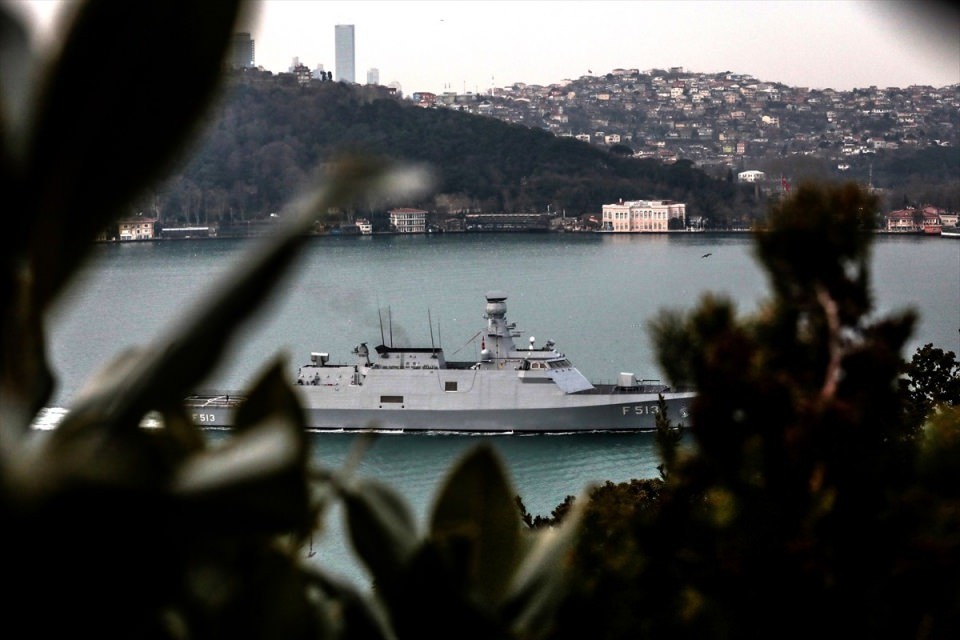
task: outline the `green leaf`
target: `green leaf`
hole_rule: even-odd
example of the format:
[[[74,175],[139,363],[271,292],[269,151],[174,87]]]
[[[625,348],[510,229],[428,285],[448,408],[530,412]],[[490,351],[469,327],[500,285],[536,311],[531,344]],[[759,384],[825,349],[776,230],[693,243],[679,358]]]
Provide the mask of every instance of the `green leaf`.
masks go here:
[[[516,568],[520,546],[520,520],[514,496],[516,495],[505,473],[502,463],[491,447],[482,445],[469,452],[455,467],[443,487],[432,512],[430,531],[431,541],[448,554],[458,554],[466,550],[467,558],[449,558],[456,563],[465,562],[467,588],[484,604],[493,609],[503,598],[505,588]]]
[[[338,484],[343,501],[350,539],[356,553],[368,568],[376,581],[388,582],[395,578],[410,557],[418,542],[416,524],[408,506],[400,496],[388,486],[371,479],[358,479]]]

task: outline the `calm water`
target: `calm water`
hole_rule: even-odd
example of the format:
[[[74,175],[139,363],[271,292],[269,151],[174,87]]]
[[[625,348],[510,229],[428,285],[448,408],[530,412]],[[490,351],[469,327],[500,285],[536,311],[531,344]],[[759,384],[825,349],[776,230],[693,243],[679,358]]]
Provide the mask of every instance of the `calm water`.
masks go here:
[[[508,318],[540,344],[551,338],[591,380],[612,381],[620,370],[648,378],[660,377],[646,330],[647,321],[661,308],[690,309],[708,291],[735,299],[742,314],[752,312],[768,293],[767,281],[754,260],[748,235],[606,236],[590,234],[517,235],[330,237],[313,239],[295,272],[280,284],[274,302],[244,333],[223,365],[206,384],[212,388],[243,389],[261,366],[278,353],[288,353],[292,372],[315,351],[329,352],[333,361],[350,358],[350,350],[361,342],[380,343],[380,308],[387,332],[391,318],[393,344],[442,345],[450,358],[471,359],[480,348],[469,340],[483,325],[484,293],[495,288],[508,293]],[[66,406],[85,381],[124,347],[144,344],[160,335],[187,305],[203,299],[242,259],[249,240],[200,240],[142,244],[102,245],[50,319],[50,357],[60,382],[55,405]],[[382,479],[401,490],[423,522],[438,483],[457,456],[478,441],[492,442],[505,460],[516,487],[531,513],[547,514],[568,495],[576,495],[590,482],[655,476],[657,463],[649,434],[565,436],[382,436],[365,457],[359,473]],[[922,319],[905,355],[928,342],[960,354],[960,243],[956,239],[878,236],[873,253],[873,287],[878,314],[914,307]],[[319,465],[336,466],[344,461],[355,437],[347,434],[315,434],[314,455]],[[321,545],[317,559],[353,578],[360,576],[335,533]]]

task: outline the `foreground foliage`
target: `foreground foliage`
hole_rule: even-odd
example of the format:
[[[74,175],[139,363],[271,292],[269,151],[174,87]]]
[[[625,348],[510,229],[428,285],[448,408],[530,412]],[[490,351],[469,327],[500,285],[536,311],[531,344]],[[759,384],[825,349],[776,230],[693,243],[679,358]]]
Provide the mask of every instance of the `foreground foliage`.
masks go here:
[[[699,389],[687,442],[682,444],[665,429],[658,440],[664,452],[663,479],[597,488],[584,515],[584,531],[576,552],[573,592],[564,604],[554,638],[808,638],[820,636],[890,638],[953,638],[960,630],[960,374],[953,354],[924,346],[906,367],[899,354],[915,320],[911,312],[871,321],[868,262],[871,235],[859,232],[875,201],[854,185],[823,187],[805,185],[771,214],[771,228],[757,235],[757,256],[769,275],[772,295],[754,317],[738,318],[731,301],[707,297],[690,313],[664,311],[654,323],[662,365],[674,380],[693,382]]]
[[[535,638],[546,627],[563,586],[561,556],[571,543],[576,524],[536,535],[522,530],[506,472],[494,451],[479,447],[459,461],[439,490],[428,530],[420,532],[402,498],[378,483],[354,477],[351,471],[310,468],[303,415],[281,359],[267,366],[235,418],[236,430],[217,447],[190,420],[181,401],[214,367],[232,337],[267,299],[274,283],[289,270],[317,217],[332,208],[417,194],[426,182],[418,172],[393,169],[370,159],[343,158],[283,211],[284,224],[233,273],[155,343],[118,355],[82,390],[57,428],[40,433],[31,426],[50,399],[55,378],[46,360],[44,317],[87,256],[99,231],[160,176],[193,135],[195,123],[216,92],[222,57],[242,8],[240,1],[92,0],[79,5],[61,52],[35,77],[23,27],[1,7],[0,180],[12,217],[0,239],[0,544],[3,572],[2,624],[8,635],[25,632],[37,637],[266,638],[425,638],[454,636],[465,638]],[[344,507],[354,548],[378,585],[375,593],[364,593],[304,561],[303,546],[335,500]]]

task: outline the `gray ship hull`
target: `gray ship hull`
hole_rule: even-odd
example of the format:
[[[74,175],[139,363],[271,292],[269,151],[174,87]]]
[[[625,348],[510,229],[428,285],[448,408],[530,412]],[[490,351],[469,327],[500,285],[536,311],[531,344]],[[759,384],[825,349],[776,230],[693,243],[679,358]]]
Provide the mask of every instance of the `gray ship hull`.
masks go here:
[[[379,345],[372,354],[364,342],[354,350],[355,363],[330,364],[326,353],[312,353],[310,362],[300,367],[294,384],[309,428],[339,430],[438,431],[465,432],[554,432],[655,430],[661,395],[667,403],[667,417],[673,425],[686,426],[689,405],[695,396],[694,392],[678,392],[654,380],[639,380],[631,373],[619,373],[616,384],[593,384],[549,341],[539,348],[532,337],[528,346],[517,346],[513,339],[522,333],[506,320],[506,296],[499,292],[487,293],[486,317],[489,325],[474,337],[480,337],[480,357],[473,361],[447,362],[442,347],[416,348]],[[218,427],[232,426],[232,417],[241,397],[223,394],[190,397],[186,404],[197,424]]]
[[[485,433],[512,433],[531,432],[554,433],[598,431],[648,431],[656,428],[657,398],[614,403],[560,408],[499,409],[489,410],[420,410],[388,409],[365,411],[307,409],[307,421],[312,427],[322,429],[339,428],[347,430],[424,431]],[[686,397],[668,400],[668,417],[677,416],[671,420],[676,425],[683,427],[688,405]]]
[[[319,430],[350,431],[370,431],[502,433],[556,433],[602,431],[649,431],[655,429],[658,410],[658,394],[587,394],[578,403],[544,407],[485,409],[420,409],[394,408],[352,409],[309,406],[304,398],[304,411],[308,428]],[[194,422],[202,426],[217,427],[233,427],[233,414],[242,397],[221,396],[195,396],[187,400]],[[694,393],[668,393],[663,394],[667,405],[667,417],[674,426],[687,427],[687,417]]]

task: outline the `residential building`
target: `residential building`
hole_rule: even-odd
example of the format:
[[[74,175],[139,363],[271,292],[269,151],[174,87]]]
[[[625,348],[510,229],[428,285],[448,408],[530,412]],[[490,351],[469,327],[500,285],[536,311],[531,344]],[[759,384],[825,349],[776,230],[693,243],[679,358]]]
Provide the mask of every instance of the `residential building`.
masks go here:
[[[762,182],[767,179],[767,174],[762,171],[749,170],[751,171],[742,171],[737,174],[737,182]]]
[[[940,216],[941,210],[930,205],[926,205],[920,209],[909,207],[886,214],[884,228],[890,232],[913,233],[927,232],[932,233],[938,232],[943,223]]]
[[[426,221],[428,212],[424,210],[409,208],[399,208],[388,211],[390,224],[395,228],[398,233],[422,233],[426,232]]]
[[[766,179],[766,175],[764,172],[756,170],[749,170],[747,171],[743,171],[737,174],[738,182],[745,183],[752,183],[761,182]]]
[[[335,25],[335,80],[351,83],[355,83],[355,38],[354,25]]]
[[[311,70],[305,65],[295,59],[296,64],[290,70],[296,77],[299,84],[303,86],[309,85],[313,77]]]
[[[602,205],[602,214],[601,231],[616,233],[641,233],[664,232],[670,230],[670,220],[679,218],[681,227],[685,226],[685,204],[667,200],[642,200],[621,202]]]
[[[155,226],[157,219],[138,216],[133,218],[122,219],[117,222],[117,237],[119,241],[152,240],[155,236]]]

